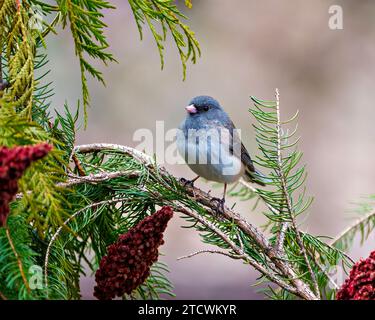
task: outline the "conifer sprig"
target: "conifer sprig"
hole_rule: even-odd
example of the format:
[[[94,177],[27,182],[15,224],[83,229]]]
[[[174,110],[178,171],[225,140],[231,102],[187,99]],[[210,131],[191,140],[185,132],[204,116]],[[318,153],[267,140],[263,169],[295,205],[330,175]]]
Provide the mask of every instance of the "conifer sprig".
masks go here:
[[[35,84],[34,75],[34,65],[35,43],[34,33],[29,27],[29,16],[27,11],[23,5],[15,5],[14,1],[0,0],[0,38],[0,56],[5,58],[6,64],[6,79],[9,84],[8,88],[3,94],[3,100],[10,102],[29,119],[31,119],[32,113],[33,93]]]
[[[142,24],[147,24],[155,40],[159,52],[161,63],[161,68],[164,68],[164,43],[165,43],[168,31],[170,32],[178,50],[183,68],[183,79],[186,79],[186,66],[188,61],[190,60],[195,64],[201,53],[199,44],[193,31],[180,20],[187,18],[179,11],[173,0],[128,0],[134,15],[134,17],[142,40],[143,36]],[[156,26],[154,25],[154,21],[159,21],[162,32],[158,32]],[[191,7],[192,5],[191,1],[186,1],[186,6]]]
[[[351,246],[356,236],[360,234],[360,242],[362,243],[368,239],[372,234],[375,229],[375,195],[370,195],[363,200],[357,204],[357,208],[355,210],[355,214],[356,218],[354,222],[345,229],[336,237],[331,241],[332,245],[344,251],[348,250]]]
[[[257,142],[263,156],[257,158],[256,162],[265,169],[270,170],[270,182],[267,184],[275,188],[269,191],[258,189],[258,192],[269,205],[276,209],[276,214],[273,210],[266,213],[267,217],[272,221],[278,221],[278,238],[277,242],[278,250],[284,251],[284,235],[289,224],[294,230],[295,240],[297,243],[314,288],[315,293],[320,296],[319,287],[303,242],[298,229],[296,218],[308,209],[312,201],[312,197],[305,200],[305,190],[303,186],[306,178],[305,166],[297,167],[302,155],[296,148],[299,138],[294,141],[290,141],[295,135],[297,131],[297,127],[293,129],[291,133],[283,128],[283,125],[288,124],[295,120],[298,116],[298,112],[289,120],[282,122],[280,116],[279,92],[276,88],[276,99],[274,102],[270,101],[263,101],[253,97],[254,107],[250,111],[256,120],[255,129]]]
[[[92,58],[101,60],[104,64],[115,61],[113,55],[107,51],[109,45],[104,34],[104,29],[107,25],[102,21],[103,17],[102,9],[114,9],[115,7],[108,2],[103,0],[57,0],[62,16],[63,27],[67,27],[68,21],[75,46],[75,52],[79,59],[81,75],[82,91],[85,119],[87,119],[87,109],[90,99],[86,73],[88,73],[93,77],[104,84],[102,72],[95,68],[87,59],[86,55]]]

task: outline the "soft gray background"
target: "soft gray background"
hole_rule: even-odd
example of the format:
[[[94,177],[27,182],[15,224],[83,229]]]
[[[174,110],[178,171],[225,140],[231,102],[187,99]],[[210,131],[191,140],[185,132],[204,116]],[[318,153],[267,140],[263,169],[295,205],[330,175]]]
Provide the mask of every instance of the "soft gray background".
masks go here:
[[[303,228],[314,234],[334,236],[351,223],[348,211],[354,208],[352,203],[375,190],[374,149],[375,136],[373,123],[375,118],[374,98],[375,50],[375,2],[368,0],[355,1],[293,0],[233,1],[217,0],[193,1],[193,10],[183,9],[190,18],[188,23],[196,33],[202,47],[202,57],[197,64],[188,66],[187,80],[182,83],[182,72],[176,49],[169,38],[167,46],[165,70],[161,71],[157,50],[149,32],[141,42],[127,1],[115,0],[118,10],[106,12],[110,48],[119,62],[102,68],[107,85],[106,89],[94,81],[90,81],[92,105],[89,111],[89,127],[80,133],[78,143],[105,142],[133,145],[132,136],[134,131],[140,128],[155,129],[155,120],[165,120],[167,129],[176,127],[185,115],[183,108],[194,95],[207,94],[216,97],[226,109],[237,126],[242,129],[245,144],[253,155],[257,152],[251,127],[251,118],[247,110],[250,105],[249,94],[264,99],[273,99],[275,86],[280,89],[282,114],[286,118],[300,109],[299,132],[302,137],[300,145],[309,174],[307,183],[308,191],[315,199]],[[161,248],[165,255],[161,259],[169,264],[177,298],[216,299],[224,298],[261,299],[262,295],[257,292],[260,287],[252,287],[258,274],[249,267],[225,257],[201,255],[188,260],[176,261],[177,257],[204,248],[194,231],[180,228],[183,222],[179,217],[171,222],[166,234],[166,244]],[[49,42],[51,75],[55,80],[56,94],[53,99],[53,105],[61,107],[66,100],[72,108],[80,96],[79,69],[69,33],[63,32],[57,37],[52,37]],[[344,30],[331,31],[328,27],[328,9],[331,4],[341,4],[344,10]],[[259,213],[251,211],[249,203],[237,203],[236,209],[257,225],[265,220]],[[351,253],[355,259],[368,255],[373,246],[374,236],[362,247],[356,244]],[[82,278],[83,298],[92,299],[93,277]],[[190,178],[194,175],[183,165],[167,166],[174,174]],[[213,187],[202,182],[198,185],[207,190]],[[231,205],[236,199],[228,199]]]

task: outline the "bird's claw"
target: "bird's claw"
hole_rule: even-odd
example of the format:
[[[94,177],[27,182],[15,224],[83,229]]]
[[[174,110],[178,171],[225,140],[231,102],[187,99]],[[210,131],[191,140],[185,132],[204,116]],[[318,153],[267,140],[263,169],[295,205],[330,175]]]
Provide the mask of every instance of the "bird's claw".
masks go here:
[[[188,186],[190,187],[194,187],[194,181],[192,180],[188,180],[184,178],[180,178],[180,182],[184,185],[184,187]]]
[[[184,178],[180,178],[180,182],[182,183],[184,187],[189,187],[194,188],[194,180],[188,180]],[[195,192],[193,188],[193,196],[195,199]]]
[[[225,198],[219,199],[221,198],[215,198],[215,197],[211,199],[210,202],[216,202],[217,204],[218,205],[214,208],[213,209],[216,215],[223,214],[224,212]]]

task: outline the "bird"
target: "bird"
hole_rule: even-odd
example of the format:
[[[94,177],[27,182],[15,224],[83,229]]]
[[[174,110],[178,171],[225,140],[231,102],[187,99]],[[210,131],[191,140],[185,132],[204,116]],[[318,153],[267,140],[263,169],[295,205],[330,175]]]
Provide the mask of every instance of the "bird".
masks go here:
[[[190,183],[191,187],[197,179],[202,177],[208,180],[223,183],[224,187],[223,195],[221,199],[215,198],[219,203],[218,207],[222,210],[224,209],[225,197],[228,184],[236,182],[242,177],[247,181],[255,183],[261,186],[266,186],[266,181],[265,176],[255,169],[253,162],[246,148],[241,141],[239,132],[236,128],[229,116],[217,100],[210,96],[202,95],[192,99],[185,108],[187,115],[178,128],[176,137],[177,149],[179,153],[193,172],[198,175],[193,180],[184,180],[185,185]]]

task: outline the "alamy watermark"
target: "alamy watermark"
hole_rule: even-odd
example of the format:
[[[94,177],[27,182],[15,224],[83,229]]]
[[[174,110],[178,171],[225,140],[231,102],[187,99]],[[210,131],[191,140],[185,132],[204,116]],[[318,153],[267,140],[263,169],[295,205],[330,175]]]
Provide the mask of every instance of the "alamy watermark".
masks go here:
[[[28,271],[30,276],[29,281],[29,288],[32,290],[36,290],[36,289],[40,290],[44,288],[43,274],[43,270],[41,266],[37,265],[34,265],[30,267]]]
[[[155,154],[159,164],[167,164],[171,165],[188,163],[188,165],[203,164],[218,165],[222,171],[222,175],[235,175],[239,173],[240,167],[237,160],[241,158],[241,129],[216,128],[200,129],[199,130],[191,129],[184,131],[180,129],[171,129],[166,131],[164,121],[156,121],[155,134],[149,129],[143,128],[136,130],[133,135],[133,141],[138,143],[135,148],[150,155]]]
[[[328,26],[331,30],[342,30],[344,27],[343,14],[343,10],[342,6],[338,5],[331,5],[328,10],[329,15]]]

